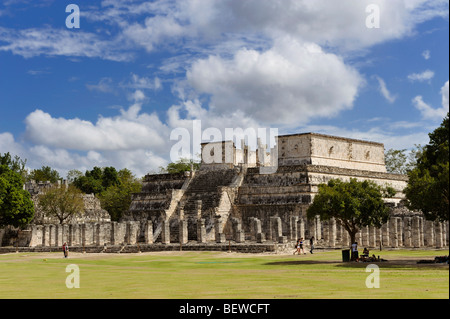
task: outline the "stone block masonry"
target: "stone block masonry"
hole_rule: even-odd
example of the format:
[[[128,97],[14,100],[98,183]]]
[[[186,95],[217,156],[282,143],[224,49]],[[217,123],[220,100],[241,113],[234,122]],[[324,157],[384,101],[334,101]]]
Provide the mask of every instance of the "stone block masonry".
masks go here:
[[[309,233],[305,232],[303,219],[293,219],[297,227],[297,236],[292,236],[292,229],[283,229],[281,217],[271,217],[267,231],[262,230],[260,219],[252,218],[250,232],[246,232],[242,226],[243,221],[233,216],[231,235],[220,232],[221,228],[217,226],[214,238],[206,239],[204,220],[200,219],[197,224],[197,240],[188,240],[188,230],[185,221],[180,221],[178,242],[171,241],[170,228],[167,221],[162,221],[162,230],[159,236],[154,237],[153,223],[149,221],[143,225],[138,222],[112,222],[58,225],[30,225],[27,230],[20,231],[20,247],[49,247],[60,248],[65,241],[71,246],[88,247],[117,246],[150,245],[194,244],[192,243],[203,244],[209,247],[214,244],[223,244],[232,242],[236,244],[285,244],[289,242],[295,242],[296,237],[303,237],[307,246],[309,237],[314,235],[317,248],[334,249],[342,247],[349,247],[350,243],[347,233],[337,220],[322,221],[316,218],[309,226]],[[443,223],[427,221],[421,216],[401,216],[397,215],[392,217],[381,228],[369,227],[362,228],[356,237],[360,247],[377,248],[434,248],[440,249],[449,247],[448,222]],[[141,226],[145,229],[144,236],[140,238],[139,233]]]
[[[245,146],[243,150],[236,149],[232,141],[222,142],[222,149],[231,149],[231,161],[225,165],[202,163],[200,171],[177,174],[149,174],[144,179],[142,192],[133,195],[132,203],[120,222],[112,222],[103,216],[95,198],[87,196],[85,200],[90,211],[94,211],[89,219],[69,221],[67,225],[59,225],[54,221],[41,219],[11,240],[11,231],[0,231],[0,241],[4,246],[11,245],[48,248],[59,247],[66,241],[71,245],[93,251],[107,245],[109,251],[131,250],[133,246],[148,247],[180,247],[196,245],[213,250],[224,245],[289,245],[302,237],[308,247],[310,238],[314,235],[316,248],[337,249],[351,245],[348,233],[338,220],[322,220],[318,217],[308,219],[306,212],[317,194],[320,185],[332,179],[347,181],[351,178],[371,181],[381,186],[392,186],[398,194],[385,200],[392,208],[389,220],[379,228],[369,226],[361,228],[356,238],[361,248],[448,248],[449,234],[449,224],[427,221],[421,213],[407,210],[402,204],[404,197],[403,190],[407,184],[408,176],[386,173],[384,161],[384,146],[379,143],[309,133],[280,136],[276,147],[279,155],[277,169],[269,174],[260,171],[264,163],[253,156],[256,151]],[[41,188],[31,183],[28,188],[31,195],[36,195]],[[202,152],[210,150],[207,145],[202,145]]]

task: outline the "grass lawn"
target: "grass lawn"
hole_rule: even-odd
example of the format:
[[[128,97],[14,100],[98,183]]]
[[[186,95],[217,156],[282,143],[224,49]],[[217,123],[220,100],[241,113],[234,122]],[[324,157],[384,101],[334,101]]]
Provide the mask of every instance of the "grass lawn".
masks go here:
[[[97,298],[146,299],[326,299],[382,299],[386,298],[413,299],[449,299],[449,266],[440,264],[417,264],[417,260],[432,259],[436,256],[448,255],[448,251],[409,251],[405,250],[372,252],[388,261],[379,263],[380,288],[366,288],[366,278],[373,273],[365,271],[369,263],[342,263],[341,250],[326,252],[317,251],[314,255],[246,254],[215,252],[170,252],[131,254],[85,254],[71,253],[68,259],[62,258],[62,253],[17,253],[0,255],[0,298],[17,299],[39,299],[74,298],[93,299]],[[80,288],[66,288],[66,278],[72,273],[66,272],[66,265],[76,264],[80,271]]]

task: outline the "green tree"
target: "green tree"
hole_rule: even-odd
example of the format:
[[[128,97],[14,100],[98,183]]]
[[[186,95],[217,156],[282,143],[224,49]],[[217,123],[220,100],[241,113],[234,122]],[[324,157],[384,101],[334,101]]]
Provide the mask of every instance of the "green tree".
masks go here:
[[[429,134],[430,141],[423,149],[417,161],[417,167],[408,173],[408,184],[404,191],[407,201],[407,205],[410,209],[422,211],[427,219],[432,220],[449,221],[449,115],[447,114],[440,126],[436,130]]]
[[[72,183],[83,192],[89,194],[99,194],[104,191],[109,187],[113,185],[118,185],[119,183],[118,173],[114,167],[107,167],[103,168],[95,167],[90,171],[86,171],[85,174],[74,178]]]
[[[3,155],[3,157],[0,153],[0,165],[4,165],[14,172],[19,173],[25,183],[25,181],[28,173],[25,167],[26,165],[27,160],[22,160],[19,156],[15,155],[14,160],[9,152],[8,152]]]
[[[45,216],[52,217],[56,217],[62,225],[69,217],[82,214],[84,211],[84,203],[81,190],[73,186],[69,186],[68,188],[55,186],[47,190],[42,194],[39,195],[38,204]]]
[[[135,177],[130,170],[126,169],[121,169],[117,174],[119,183],[111,185],[104,191],[99,195],[99,200],[100,198],[102,208],[108,211],[113,221],[119,221],[123,214],[125,212],[129,209],[132,199],[132,194],[140,192],[142,188],[142,184],[140,180]]]
[[[384,198],[389,198],[394,196],[396,192],[393,188],[389,187],[383,188],[370,181],[359,181],[352,179],[348,182],[344,182],[338,179],[334,179],[325,184],[319,185],[319,191],[307,211],[307,217],[311,219],[318,215],[323,220],[327,220],[334,218],[341,223],[348,233],[353,244],[355,237],[361,227],[370,226],[380,227],[388,220],[390,211],[388,206],[384,203]]]
[[[167,174],[173,174],[180,173],[193,170],[198,170],[200,167],[200,163],[189,159],[183,158],[174,163],[170,163],[164,168],[165,167],[160,167],[160,173]]]
[[[67,174],[67,180],[69,184],[71,184],[75,181],[74,180],[83,176],[83,173],[81,171],[74,169],[72,170],[70,170]]]
[[[19,172],[12,170],[10,166],[2,164],[0,167],[0,226],[11,225],[15,227],[24,227],[34,218],[34,206],[29,193],[23,189],[23,178]]]
[[[417,160],[421,155],[423,147],[419,145],[415,145],[415,149],[413,149],[408,153],[406,149],[400,150],[390,149],[385,152],[385,163],[387,172],[397,174],[406,174],[417,166]]]
[[[35,169],[31,171],[28,178],[31,180],[35,180],[37,182],[43,182],[50,181],[51,183],[55,183],[59,180],[61,180],[61,178],[58,171],[55,170],[48,166],[41,166],[43,167],[39,169]]]

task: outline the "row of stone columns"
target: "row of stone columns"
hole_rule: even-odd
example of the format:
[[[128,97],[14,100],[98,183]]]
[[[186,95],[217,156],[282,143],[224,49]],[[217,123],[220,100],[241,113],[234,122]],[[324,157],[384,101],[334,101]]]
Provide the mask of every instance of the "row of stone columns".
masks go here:
[[[31,235],[30,246],[35,246],[54,247],[61,246],[65,243],[71,246],[102,246],[106,244],[114,245],[129,244],[137,244],[140,228],[140,222],[126,222],[122,223],[114,222],[107,222],[105,223],[64,224],[62,225],[57,224],[35,225],[31,225]],[[152,238],[146,237],[146,241],[152,241]],[[151,227],[151,221],[146,227]],[[147,233],[153,235],[153,231]]]
[[[407,216],[405,217],[392,217],[380,228],[370,226],[362,228],[356,235],[356,240],[360,246],[374,247],[407,248],[419,248],[423,247],[436,248],[448,247],[449,235],[448,222],[444,223],[429,221],[420,216]],[[321,221],[317,219],[310,224],[310,236],[314,236],[317,240],[322,240],[324,246],[332,247],[336,247],[337,245],[346,246],[351,244],[348,234],[344,227],[332,219],[328,221]],[[298,236],[304,238],[304,223],[301,219],[297,224],[299,225]]]
[[[161,219],[157,228],[160,227],[160,233],[155,231],[151,220],[142,225],[138,222],[122,222],[73,224],[59,225],[32,225],[30,246],[61,246],[65,242],[72,246],[94,246],[132,244],[137,244],[143,230],[144,244],[152,244],[160,234],[162,244],[170,244],[170,228],[168,220]],[[238,243],[245,242],[247,236],[259,243],[269,240],[273,242],[282,243],[312,236],[324,247],[350,246],[350,239],[348,233],[340,223],[333,219],[326,221],[322,221],[317,217],[312,220],[307,220],[297,217],[291,217],[286,231],[286,223],[283,223],[280,217],[270,217],[269,222],[265,224],[268,229],[263,229],[261,220],[257,218],[249,218],[249,224],[250,233],[245,234],[241,220],[237,218],[231,218],[231,234],[232,240]],[[393,216],[381,228],[371,227],[364,227],[356,234],[356,240],[360,246],[375,247],[406,248],[419,248],[423,247],[436,248],[448,247],[449,235],[448,222],[443,223],[428,221],[420,216],[411,216],[399,217]],[[214,240],[217,244],[226,242],[223,225],[221,219],[217,217],[214,221]],[[178,236],[180,244],[186,244],[188,240],[188,220],[184,218],[179,220]],[[196,237],[198,243],[205,243],[207,239],[205,219],[199,218],[197,222]]]

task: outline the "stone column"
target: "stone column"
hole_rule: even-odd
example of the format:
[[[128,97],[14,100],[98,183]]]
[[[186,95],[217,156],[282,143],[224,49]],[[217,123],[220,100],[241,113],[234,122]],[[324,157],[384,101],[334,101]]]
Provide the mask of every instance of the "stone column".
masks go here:
[[[442,223],[443,235],[443,247],[447,247],[448,246],[447,243],[447,234],[448,230],[447,227],[447,223],[443,222],[445,223]]]
[[[93,239],[93,235],[92,224],[90,223],[84,223],[86,224],[82,224],[81,231],[82,245],[84,246],[88,246],[92,245]]]
[[[153,223],[151,220],[147,220],[145,225],[144,232],[145,244],[153,244],[154,241],[153,236]]]
[[[162,226],[161,233],[161,240],[162,244],[170,244],[170,232],[169,221],[164,218],[161,218],[161,228]]]
[[[65,241],[63,238],[63,225],[60,224],[56,224],[55,226],[55,230],[54,234],[55,234],[54,242],[54,246],[58,247],[63,245]]]
[[[221,216],[216,214],[214,222],[215,224],[215,233],[216,243],[225,243],[226,241],[226,237],[224,233],[222,231],[222,225]]]
[[[397,235],[398,241],[399,248],[404,246],[403,237],[403,219],[399,217],[397,219],[397,229],[398,237]]]
[[[298,227],[298,236],[294,239],[296,240],[300,238],[305,238],[305,222],[303,218],[300,218],[297,223]]]
[[[403,243],[404,247],[408,248],[412,247],[412,234],[411,230],[412,222],[411,217],[404,217],[403,222]]]
[[[329,240],[329,245],[332,249],[333,248],[336,246],[336,222],[335,218],[331,218],[328,224],[329,224],[329,232],[328,236]]]
[[[340,222],[336,222],[336,244],[340,246],[342,245],[342,226]]]
[[[350,245],[350,237],[348,232],[342,225],[342,240],[341,245],[344,247],[349,247]]]
[[[382,241],[382,246],[385,247],[390,247],[389,234],[389,223],[384,223],[386,224],[382,225],[381,231]]]
[[[311,218],[313,219],[307,219],[307,226],[309,234],[310,237],[315,236],[313,237],[317,239],[315,240],[318,240],[317,233],[316,221],[315,218]],[[302,236],[300,236],[304,238],[306,237]]]
[[[201,219],[202,217],[202,202],[201,200],[197,200],[196,203],[197,219]]]
[[[425,244],[423,243],[425,242],[424,237],[424,219],[423,217],[419,217],[419,226],[420,242],[420,247],[424,247]]]
[[[297,240],[296,235],[297,237],[298,229],[298,225],[297,227],[298,220],[298,216],[291,216],[290,221],[290,230],[289,239],[295,241]]]
[[[262,231],[261,220],[254,218],[254,223],[256,238],[257,243],[263,243],[265,240],[265,235]]]
[[[397,223],[397,218],[395,217],[391,217],[389,220],[390,241],[390,243],[391,247],[396,248],[398,248],[398,242]]]
[[[32,225],[31,227],[32,232],[30,244],[30,247],[42,246],[43,242],[43,226],[39,225]],[[1,245],[1,235],[0,237],[0,247]]]
[[[49,236],[49,246],[50,246],[54,247],[56,243],[56,234],[57,234],[56,230],[56,226],[54,225],[50,225]]]
[[[322,238],[322,224],[319,216],[316,216],[315,218],[316,234],[315,238],[318,240],[321,240]]]
[[[447,220],[446,226],[447,230],[446,239],[447,246],[448,246],[450,245],[449,238],[450,229],[449,227],[449,223]]]
[[[96,229],[96,245],[98,246],[102,246],[109,241],[106,237],[105,239],[105,234],[108,233],[110,233],[110,231],[108,232],[106,229],[106,224],[104,223],[98,223],[95,225]]]
[[[376,233],[376,227],[374,226],[370,226],[369,229],[369,242],[368,246],[371,247],[377,247],[377,243],[376,242],[377,238]]]
[[[282,231],[281,218],[279,217],[271,217],[270,220],[270,226],[271,224],[270,230],[271,234],[270,234],[272,242],[278,242],[282,236]]]
[[[361,228],[361,235],[362,239],[361,244],[363,247],[367,247],[370,246],[369,241],[369,227],[367,226]]]
[[[411,224],[412,232],[412,243],[414,248],[420,248],[420,228],[419,230],[420,223],[419,218],[418,216],[414,216],[413,218],[412,216],[412,226]]]
[[[329,231],[330,233],[329,224],[330,226],[329,221],[323,221],[321,224],[322,228],[323,226],[322,235],[322,239],[325,245],[329,244]]]
[[[197,220],[197,242],[200,243],[206,243],[206,232],[205,223],[205,219],[201,218],[200,218],[198,219]]]
[[[435,222],[435,228],[434,226],[435,232],[435,238],[436,248],[442,248],[443,246],[442,226],[443,225],[439,222]]]

